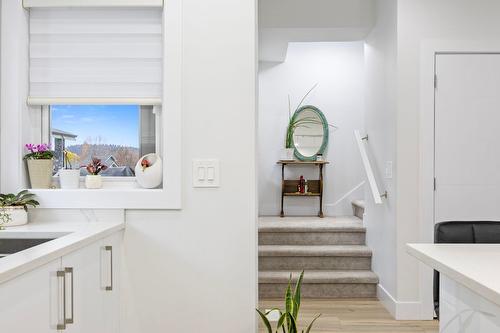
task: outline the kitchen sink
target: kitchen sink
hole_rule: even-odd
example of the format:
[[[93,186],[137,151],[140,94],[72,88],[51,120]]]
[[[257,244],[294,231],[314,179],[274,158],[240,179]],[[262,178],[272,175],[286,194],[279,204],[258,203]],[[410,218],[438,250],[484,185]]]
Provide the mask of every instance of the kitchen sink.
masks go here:
[[[49,241],[53,240],[55,238],[0,238],[0,258],[8,255],[13,254]]]

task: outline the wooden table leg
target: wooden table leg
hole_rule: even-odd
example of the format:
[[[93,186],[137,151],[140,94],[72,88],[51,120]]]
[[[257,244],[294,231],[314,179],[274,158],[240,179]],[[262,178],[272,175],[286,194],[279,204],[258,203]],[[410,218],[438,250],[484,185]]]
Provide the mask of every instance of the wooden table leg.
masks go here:
[[[320,190],[320,198],[319,196],[320,204],[318,217],[322,218],[324,217],[323,212],[323,165],[321,164],[319,164],[319,176],[320,182],[319,180]]]
[[[284,193],[285,189],[284,172],[285,164],[282,164],[282,180],[281,197],[281,208],[280,217],[284,217],[284,208],[283,210],[284,202]]]

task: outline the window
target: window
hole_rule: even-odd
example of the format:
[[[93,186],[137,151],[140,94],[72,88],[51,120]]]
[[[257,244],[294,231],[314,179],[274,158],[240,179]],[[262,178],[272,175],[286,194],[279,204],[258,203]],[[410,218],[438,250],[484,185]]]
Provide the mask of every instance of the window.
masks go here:
[[[109,168],[101,174],[105,177],[135,177],[135,166],[140,157],[146,154],[155,152],[156,148],[155,127],[155,117],[152,107],[133,105],[52,105],[50,109],[50,141],[56,156],[54,175],[62,168],[80,169],[81,176],[88,174],[85,167],[93,157],[99,158]],[[68,163],[64,158],[65,149],[79,156],[79,160]]]

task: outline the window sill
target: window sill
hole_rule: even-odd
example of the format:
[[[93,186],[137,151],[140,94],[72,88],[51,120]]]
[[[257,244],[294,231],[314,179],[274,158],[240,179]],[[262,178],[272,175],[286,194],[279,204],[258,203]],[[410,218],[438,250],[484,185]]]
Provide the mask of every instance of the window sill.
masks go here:
[[[35,194],[37,199],[40,203],[40,208],[87,209],[180,209],[180,201],[171,195],[171,192],[161,189],[128,188],[118,187],[109,187],[111,188],[93,189],[87,189],[83,188],[75,189],[29,189],[30,192]]]

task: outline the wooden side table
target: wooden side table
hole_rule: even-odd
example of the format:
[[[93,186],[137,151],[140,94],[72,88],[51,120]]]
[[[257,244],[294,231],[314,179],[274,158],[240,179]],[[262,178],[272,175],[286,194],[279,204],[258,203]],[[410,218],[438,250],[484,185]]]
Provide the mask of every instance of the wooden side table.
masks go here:
[[[319,197],[319,211],[318,216],[323,219],[323,170],[323,166],[330,163],[326,161],[285,161],[281,160],[276,163],[281,165],[282,169],[282,180],[281,203],[281,209],[280,216],[284,218],[284,197]],[[317,166],[319,169],[319,179],[315,180],[307,180],[308,188],[308,192],[304,193],[300,193],[298,190],[299,180],[293,180],[285,179],[285,165],[296,166]]]

